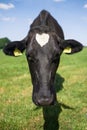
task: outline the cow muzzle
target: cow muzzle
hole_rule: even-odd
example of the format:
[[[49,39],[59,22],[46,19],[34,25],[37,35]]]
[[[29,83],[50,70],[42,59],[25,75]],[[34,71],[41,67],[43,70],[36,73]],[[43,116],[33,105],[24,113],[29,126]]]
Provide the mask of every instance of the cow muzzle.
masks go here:
[[[53,95],[49,97],[48,96],[44,96],[40,98],[39,97],[37,101],[40,106],[45,106],[54,104],[54,100]]]
[[[56,102],[56,93],[51,93],[48,91],[44,92],[46,93],[39,91],[41,92],[35,93],[33,93],[33,101],[36,105],[41,106],[45,106],[54,105]]]

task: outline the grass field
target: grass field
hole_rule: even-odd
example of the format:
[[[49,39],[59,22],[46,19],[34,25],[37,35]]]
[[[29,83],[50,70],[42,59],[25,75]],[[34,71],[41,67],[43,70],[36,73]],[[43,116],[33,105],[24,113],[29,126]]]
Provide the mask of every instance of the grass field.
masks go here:
[[[77,54],[71,55],[69,56],[64,54],[62,55],[60,65],[56,75],[56,79],[55,82],[57,94],[58,103],[54,106],[47,107],[41,108],[38,107],[33,104],[31,94],[32,96],[32,87],[30,74],[28,70],[28,66],[24,55],[20,57],[15,58],[6,56],[0,50],[0,130],[87,130],[87,49],[86,47],[83,51]]]

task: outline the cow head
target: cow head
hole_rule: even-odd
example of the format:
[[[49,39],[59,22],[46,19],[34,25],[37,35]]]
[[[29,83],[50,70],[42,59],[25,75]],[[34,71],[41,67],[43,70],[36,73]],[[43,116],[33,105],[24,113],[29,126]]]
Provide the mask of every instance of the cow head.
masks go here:
[[[82,44],[77,41],[73,40],[65,40],[60,38],[56,33],[52,32],[41,32],[30,30],[27,37],[21,41],[15,41],[8,44],[3,50],[5,54],[12,56],[19,56],[24,52],[22,51],[26,50],[26,57],[28,62],[31,75],[31,77],[33,85],[33,92],[32,96],[33,102],[37,105],[41,105],[41,106],[54,104],[56,100],[56,94],[54,86],[55,75],[60,61],[60,57],[63,51],[64,52],[67,54],[72,54],[78,52],[82,50]]]

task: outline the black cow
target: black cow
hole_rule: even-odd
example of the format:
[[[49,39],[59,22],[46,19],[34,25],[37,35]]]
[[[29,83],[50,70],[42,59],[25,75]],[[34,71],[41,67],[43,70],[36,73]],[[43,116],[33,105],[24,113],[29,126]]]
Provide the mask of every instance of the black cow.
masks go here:
[[[54,83],[56,71],[59,65],[60,59],[60,57],[63,51],[67,54],[72,54],[81,51],[83,47],[82,44],[75,40],[64,40],[64,36],[62,28],[60,26],[56,20],[52,17],[50,13],[44,10],[42,10],[39,15],[33,22],[30,27],[30,29],[28,35],[23,40],[19,41],[15,41],[8,44],[3,50],[5,54],[12,56],[18,56],[22,54],[25,49],[26,51],[26,57],[28,62],[32,80],[33,86],[33,94],[32,98],[34,103],[37,105],[43,106],[50,105],[54,104],[56,100],[56,94],[54,86]]]

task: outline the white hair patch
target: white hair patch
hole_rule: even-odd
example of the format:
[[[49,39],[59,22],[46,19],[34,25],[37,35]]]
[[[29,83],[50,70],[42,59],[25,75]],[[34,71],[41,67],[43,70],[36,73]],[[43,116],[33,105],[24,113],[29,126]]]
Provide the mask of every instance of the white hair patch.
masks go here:
[[[36,36],[36,40],[41,47],[42,47],[46,44],[48,43],[49,39],[49,34],[45,33],[39,34],[37,32]]]

